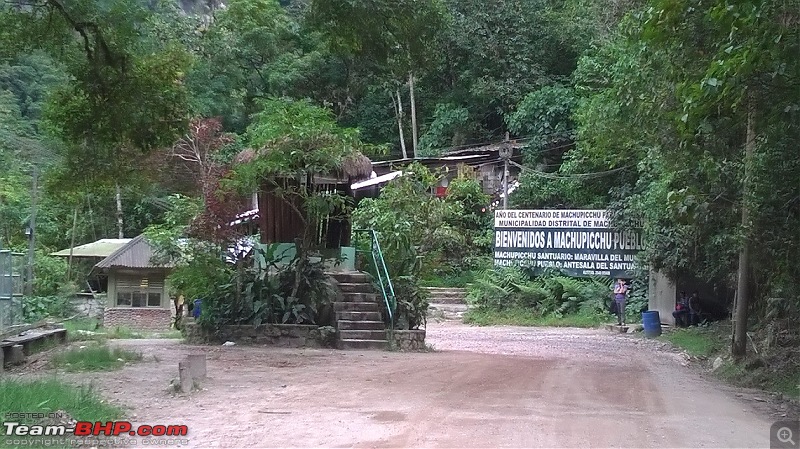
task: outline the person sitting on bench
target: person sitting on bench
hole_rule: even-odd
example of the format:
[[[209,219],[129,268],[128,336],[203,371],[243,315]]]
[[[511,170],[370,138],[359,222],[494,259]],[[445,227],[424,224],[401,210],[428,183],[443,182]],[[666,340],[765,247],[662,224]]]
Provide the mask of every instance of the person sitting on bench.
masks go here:
[[[679,299],[675,307],[675,311],[673,311],[673,316],[675,319],[675,325],[679,327],[687,327],[689,324],[689,300],[686,296],[686,292],[682,291]]]

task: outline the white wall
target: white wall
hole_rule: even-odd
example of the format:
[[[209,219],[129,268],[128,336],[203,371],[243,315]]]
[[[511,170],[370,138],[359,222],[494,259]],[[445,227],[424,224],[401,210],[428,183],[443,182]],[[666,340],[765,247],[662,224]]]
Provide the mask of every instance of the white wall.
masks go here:
[[[654,310],[659,312],[661,323],[674,325],[675,321],[672,312],[674,311],[676,298],[676,283],[663,273],[651,270],[649,278],[648,305],[648,309],[652,311]]]

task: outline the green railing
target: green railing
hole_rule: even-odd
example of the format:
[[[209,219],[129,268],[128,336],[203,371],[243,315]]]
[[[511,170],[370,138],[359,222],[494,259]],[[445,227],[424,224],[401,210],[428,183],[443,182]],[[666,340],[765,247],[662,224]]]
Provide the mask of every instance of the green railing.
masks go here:
[[[390,324],[389,330],[394,331],[394,314],[396,307],[396,299],[393,287],[383,255],[378,238],[377,231],[370,229],[355,229],[354,233],[365,233],[369,235],[370,241],[370,251],[361,250],[356,244],[356,251],[369,254],[372,261],[372,267],[374,270],[386,307]]]

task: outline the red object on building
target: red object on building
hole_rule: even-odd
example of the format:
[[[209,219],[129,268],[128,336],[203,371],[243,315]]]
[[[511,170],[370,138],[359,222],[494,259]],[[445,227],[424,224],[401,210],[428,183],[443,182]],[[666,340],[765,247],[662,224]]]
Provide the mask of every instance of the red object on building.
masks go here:
[[[439,198],[444,197],[447,195],[447,187],[439,186],[437,186],[436,189],[436,196],[439,197]]]

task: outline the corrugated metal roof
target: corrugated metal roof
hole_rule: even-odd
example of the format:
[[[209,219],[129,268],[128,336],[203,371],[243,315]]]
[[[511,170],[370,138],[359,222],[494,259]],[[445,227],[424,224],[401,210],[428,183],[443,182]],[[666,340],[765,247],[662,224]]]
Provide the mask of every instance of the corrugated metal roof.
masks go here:
[[[384,183],[403,175],[403,171],[395,171],[390,173],[372,178],[368,180],[355,183],[351,185],[351,190],[357,190],[366,187],[382,183]]]
[[[99,241],[78,246],[72,249],[72,257],[97,258],[103,258],[107,257],[119,249],[132,241],[134,239],[100,239]],[[70,249],[69,248],[50,254],[53,256],[66,257],[70,257]]]
[[[163,266],[157,266],[151,263],[151,259],[153,255],[153,248],[147,241],[143,235],[139,235],[100,262],[95,265],[95,268],[146,268],[169,267],[171,265]]]

